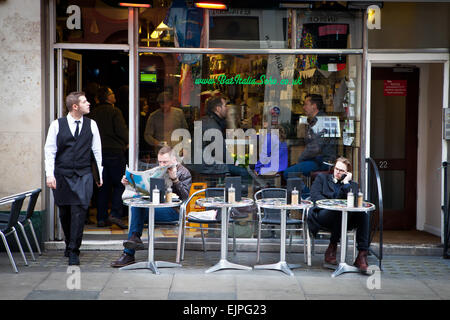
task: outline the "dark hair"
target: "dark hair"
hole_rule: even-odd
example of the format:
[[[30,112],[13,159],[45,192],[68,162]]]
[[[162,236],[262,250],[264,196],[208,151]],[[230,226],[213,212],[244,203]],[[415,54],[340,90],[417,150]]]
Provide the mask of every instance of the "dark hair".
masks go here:
[[[106,102],[108,97],[112,91],[110,87],[104,86],[103,86],[99,88],[97,92],[98,99],[100,103],[104,103]]]
[[[79,100],[81,96],[85,96],[85,93],[83,92],[72,92],[68,94],[66,98],[66,106],[69,112],[72,111],[72,107],[74,104],[79,105]]]
[[[216,95],[218,96],[214,96],[207,99],[206,103],[207,109],[207,113],[209,114],[214,113],[217,107],[222,105],[222,99],[226,100],[225,99],[224,96],[220,95]]]
[[[324,106],[322,96],[317,94],[309,94],[304,98],[310,98],[311,102],[311,103],[316,105],[318,110],[320,111],[324,109]]]

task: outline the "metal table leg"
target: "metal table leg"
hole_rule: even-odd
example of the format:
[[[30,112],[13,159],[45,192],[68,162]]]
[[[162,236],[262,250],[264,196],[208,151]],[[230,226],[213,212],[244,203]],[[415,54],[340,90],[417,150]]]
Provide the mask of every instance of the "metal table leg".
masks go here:
[[[290,270],[294,268],[298,268],[302,265],[296,264],[287,264],[285,257],[286,255],[286,210],[282,208],[281,213],[281,222],[280,227],[281,231],[280,240],[280,262],[273,264],[261,265],[257,265],[253,267],[256,269],[263,269],[278,270],[283,272],[291,276],[295,274]]]
[[[228,246],[228,218],[227,207],[222,207],[221,210],[221,258],[219,262],[210,268],[205,271],[205,273],[209,273],[217,271],[224,269],[234,269],[247,270],[251,270],[251,267],[241,265],[232,263],[227,260]]]
[[[148,235],[149,244],[148,249],[148,261],[135,263],[121,268],[119,269],[122,270],[147,269],[151,271],[156,274],[160,274],[158,267],[181,267],[181,265],[174,263],[162,261],[154,261],[154,213],[155,207],[149,207]]]
[[[359,272],[359,269],[353,266],[351,266],[346,263],[347,241],[347,220],[348,212],[345,210],[342,211],[341,234],[341,241],[340,262],[338,266],[331,276],[336,277],[343,273],[354,272]]]

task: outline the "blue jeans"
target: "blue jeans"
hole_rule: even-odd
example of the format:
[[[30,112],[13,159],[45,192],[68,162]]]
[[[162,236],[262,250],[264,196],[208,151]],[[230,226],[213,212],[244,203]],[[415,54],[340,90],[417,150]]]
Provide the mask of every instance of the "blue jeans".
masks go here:
[[[289,178],[290,177],[289,173],[301,173],[305,176],[309,176],[312,171],[325,171],[329,170],[329,166],[323,163],[319,165],[316,161],[312,160],[308,160],[306,161],[302,161],[292,166],[285,169],[283,174],[285,179]]]
[[[129,228],[128,240],[129,240],[134,232],[137,236],[141,237],[144,227],[144,223],[148,222],[148,218],[149,212],[147,208],[142,208],[132,207],[131,212],[131,220]],[[179,217],[179,213],[173,208],[155,208],[155,222],[178,221]],[[135,250],[125,248],[124,252],[130,255],[135,255]]]

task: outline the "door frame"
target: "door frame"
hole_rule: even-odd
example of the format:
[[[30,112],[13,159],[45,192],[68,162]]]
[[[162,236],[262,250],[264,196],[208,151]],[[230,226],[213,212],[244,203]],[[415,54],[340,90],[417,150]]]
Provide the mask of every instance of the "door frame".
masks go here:
[[[422,50],[418,51],[406,50],[393,50],[389,51],[383,50],[369,50],[365,64],[367,79],[365,84],[366,100],[366,116],[364,125],[366,129],[363,139],[365,143],[365,158],[370,157],[370,135],[371,89],[371,70],[373,66],[393,65],[398,64],[423,64],[438,63],[443,64],[444,71],[442,109],[449,108],[449,89],[450,55],[447,48],[443,50]],[[441,162],[447,161],[448,142],[441,137],[441,141],[442,147]],[[441,174],[441,208],[444,204],[444,178]],[[444,229],[444,225],[443,221],[444,213],[441,209],[441,229],[440,231],[441,241],[443,241]],[[418,215],[425,215],[417,209],[416,217],[416,221],[422,221]],[[368,181],[368,166],[366,163],[365,174],[365,181]],[[368,184],[365,184],[366,194],[368,193]],[[419,109],[421,103],[419,98]]]

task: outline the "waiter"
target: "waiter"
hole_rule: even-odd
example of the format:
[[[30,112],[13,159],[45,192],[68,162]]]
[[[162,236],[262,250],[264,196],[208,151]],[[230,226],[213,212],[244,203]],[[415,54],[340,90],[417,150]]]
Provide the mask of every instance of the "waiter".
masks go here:
[[[65,256],[69,258],[69,265],[80,265],[79,255],[85,219],[93,191],[93,177],[91,166],[91,156],[93,152],[100,174],[100,180],[96,185],[100,187],[103,183],[101,179],[102,173],[101,140],[96,122],[84,116],[90,112],[90,104],[87,100],[84,92],[72,92],[66,98],[66,106],[68,110],[68,115],[53,121],[50,125],[44,150],[45,156],[46,185],[53,190],[55,201],[60,210],[60,219],[65,238],[66,247]]]

